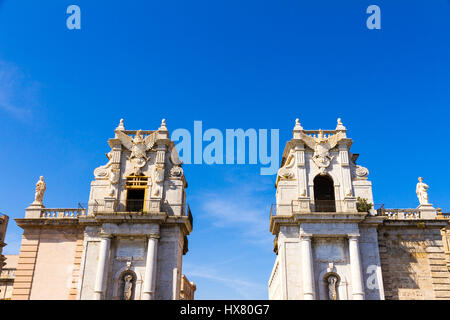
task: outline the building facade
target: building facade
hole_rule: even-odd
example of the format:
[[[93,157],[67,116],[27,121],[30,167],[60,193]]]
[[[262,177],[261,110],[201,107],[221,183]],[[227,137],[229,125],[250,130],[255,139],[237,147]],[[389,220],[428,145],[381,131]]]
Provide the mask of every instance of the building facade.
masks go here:
[[[3,268],[0,273],[0,300],[10,300],[12,296],[12,292],[15,275],[18,259],[18,255],[5,255],[5,264]]]
[[[3,247],[7,244],[3,241],[5,241],[5,238],[7,229],[9,218],[7,215],[0,215],[0,273],[2,269],[2,268],[5,264],[5,258],[3,254],[2,255]]]
[[[355,163],[359,155],[349,152],[353,141],[347,137],[347,131],[339,118],[335,130],[304,130],[297,118],[293,133],[293,139],[286,144],[276,182],[276,204],[271,207],[270,230],[275,237],[274,250],[277,255],[268,285],[270,299],[342,300],[423,299],[450,299],[450,275],[448,267],[448,219],[428,202],[427,186],[420,177],[416,189],[420,205],[414,209],[387,209],[380,205],[374,206],[371,183],[368,179],[368,169]]]
[[[12,299],[39,299],[126,300],[181,299],[181,287],[183,283],[182,259],[188,250],[187,237],[193,229],[193,218],[185,200],[187,184],[179,158],[173,142],[169,138],[169,134],[164,119],[157,131],[126,130],[122,119],[113,138],[107,140],[111,150],[107,155],[107,163],[95,169],[88,203],[77,208],[47,208],[42,204],[46,186],[42,176],[36,185],[35,200],[26,210],[24,218],[15,220],[24,230],[12,295]],[[192,298],[196,287],[192,283],[191,295],[186,297]]]

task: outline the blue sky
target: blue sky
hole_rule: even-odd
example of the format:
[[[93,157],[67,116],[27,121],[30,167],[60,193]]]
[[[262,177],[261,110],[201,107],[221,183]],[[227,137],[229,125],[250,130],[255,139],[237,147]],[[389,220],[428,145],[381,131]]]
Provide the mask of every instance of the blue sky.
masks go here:
[[[2,0],[0,4],[0,121],[2,129],[0,211],[11,216],[4,253],[13,254],[19,251],[21,231],[12,219],[24,217],[24,210],[33,200],[35,183],[42,174],[47,181],[46,207],[76,207],[79,202],[87,202],[94,168],[105,163],[108,139],[122,117],[129,129],[156,129],[165,117],[170,131],[179,128],[193,129],[194,120],[202,120],[204,128],[280,129],[280,155],[291,136],[295,118],[299,118],[305,129],[334,129],[340,116],[354,142],[352,152],[361,154],[357,162],[369,169],[375,200],[389,207],[417,207],[415,187],[419,175],[430,185],[430,202],[450,212],[448,157],[450,85],[450,0],[418,1],[290,1],[174,1],[83,1],[22,1]],[[188,198],[195,220],[195,228],[189,240],[190,251],[184,258],[184,273],[198,285],[196,299],[267,299],[267,284],[275,257],[268,227],[270,206],[274,201],[274,176],[259,176],[260,165],[186,165],[184,169],[189,183]],[[80,5],[82,30],[67,30],[65,9],[71,4]],[[381,8],[381,30],[368,30],[366,8],[374,3]]]

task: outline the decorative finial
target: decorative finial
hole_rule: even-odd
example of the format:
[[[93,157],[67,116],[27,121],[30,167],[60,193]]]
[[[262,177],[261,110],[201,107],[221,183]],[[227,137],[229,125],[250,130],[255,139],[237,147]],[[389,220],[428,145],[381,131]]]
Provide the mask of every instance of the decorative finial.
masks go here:
[[[337,125],[335,130],[338,131],[346,131],[346,127],[343,124],[340,117],[339,119],[338,117],[337,121]]]
[[[295,121],[295,125],[293,131],[293,138],[295,139],[299,139],[300,137],[300,132],[304,131],[303,130],[303,127],[302,127],[298,118]]]
[[[166,119],[162,119],[160,128],[158,129],[161,130],[167,131],[166,123]]]
[[[120,131],[124,131],[125,130],[124,123],[124,119],[120,119],[120,122],[116,129],[116,130]]]

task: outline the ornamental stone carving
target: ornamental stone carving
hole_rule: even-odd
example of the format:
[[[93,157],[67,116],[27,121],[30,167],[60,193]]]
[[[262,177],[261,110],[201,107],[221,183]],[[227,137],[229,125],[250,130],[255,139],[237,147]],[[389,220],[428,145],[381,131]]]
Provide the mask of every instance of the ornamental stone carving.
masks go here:
[[[278,175],[281,180],[289,180],[294,179],[295,175],[292,169],[294,167],[295,161],[294,155],[292,151],[291,151],[283,167],[281,167],[278,171]]]
[[[182,170],[181,166],[174,166],[170,171],[170,177],[174,179],[181,179],[181,178],[183,175],[183,168]]]
[[[110,168],[111,166],[113,161],[112,158],[112,151],[113,153],[112,149],[110,152],[106,154],[107,157],[109,161],[104,165],[99,167],[94,170],[94,175],[97,180],[106,179],[107,179],[110,173],[109,167]]]
[[[367,177],[369,174],[369,170],[367,168],[357,165],[355,170],[355,174],[357,178],[362,179],[367,179]]]
[[[119,181],[120,177],[120,171],[119,166],[118,164],[114,164],[111,168],[111,170],[109,176],[110,187],[109,190],[109,196],[114,196],[116,191],[117,185]]]
[[[301,133],[301,137],[302,139],[308,147],[314,150],[314,153],[312,159],[319,169],[320,174],[326,174],[326,170],[330,165],[334,157],[329,154],[330,150],[336,146],[342,139],[347,138],[344,132],[340,131],[330,136],[326,137],[320,128],[317,137],[310,136],[302,132]]]
[[[153,197],[157,197],[161,196],[162,190],[162,184],[164,181],[164,169],[161,165],[156,165],[154,170],[153,172],[152,181],[154,182],[152,186],[152,195]]]
[[[142,135],[142,130],[138,130],[133,138],[126,134],[121,131],[116,131],[117,137],[126,148],[131,151],[131,155],[128,158],[131,162],[133,166],[133,175],[141,175],[142,169],[147,163],[149,159],[146,154],[155,144],[156,132],[151,133],[144,139]]]

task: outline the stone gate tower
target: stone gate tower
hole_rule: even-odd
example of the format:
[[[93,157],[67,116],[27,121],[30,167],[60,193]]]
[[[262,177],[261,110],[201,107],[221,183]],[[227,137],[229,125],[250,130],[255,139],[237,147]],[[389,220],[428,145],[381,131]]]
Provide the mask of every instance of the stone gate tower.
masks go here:
[[[358,198],[373,204],[372,188],[367,169],[355,163],[359,155],[349,152],[353,141],[346,136],[346,129],[339,118],[336,130],[304,130],[297,118],[293,133],[293,139],[286,144],[276,182],[276,205],[271,208],[270,229],[275,236],[275,250],[277,257],[269,282],[269,299],[383,299],[383,286],[376,228],[383,221],[373,209],[358,209]],[[366,286],[366,281],[372,285]]]
[[[43,177],[37,182],[35,200],[26,210],[25,219],[15,219],[24,231],[16,279],[14,284],[13,299],[105,299],[109,300],[192,299],[195,286],[182,275],[182,257],[188,250],[187,236],[192,230],[192,215],[186,203],[185,189],[187,185],[179,158],[173,142],[169,138],[169,133],[163,120],[158,130],[151,131],[137,130],[126,130],[122,119],[113,137],[107,141],[112,150],[107,154],[108,162],[94,170],[95,179],[91,184],[89,204],[73,209],[50,209],[43,206],[43,198],[46,187]],[[189,297],[183,296],[183,292],[192,292]]]

